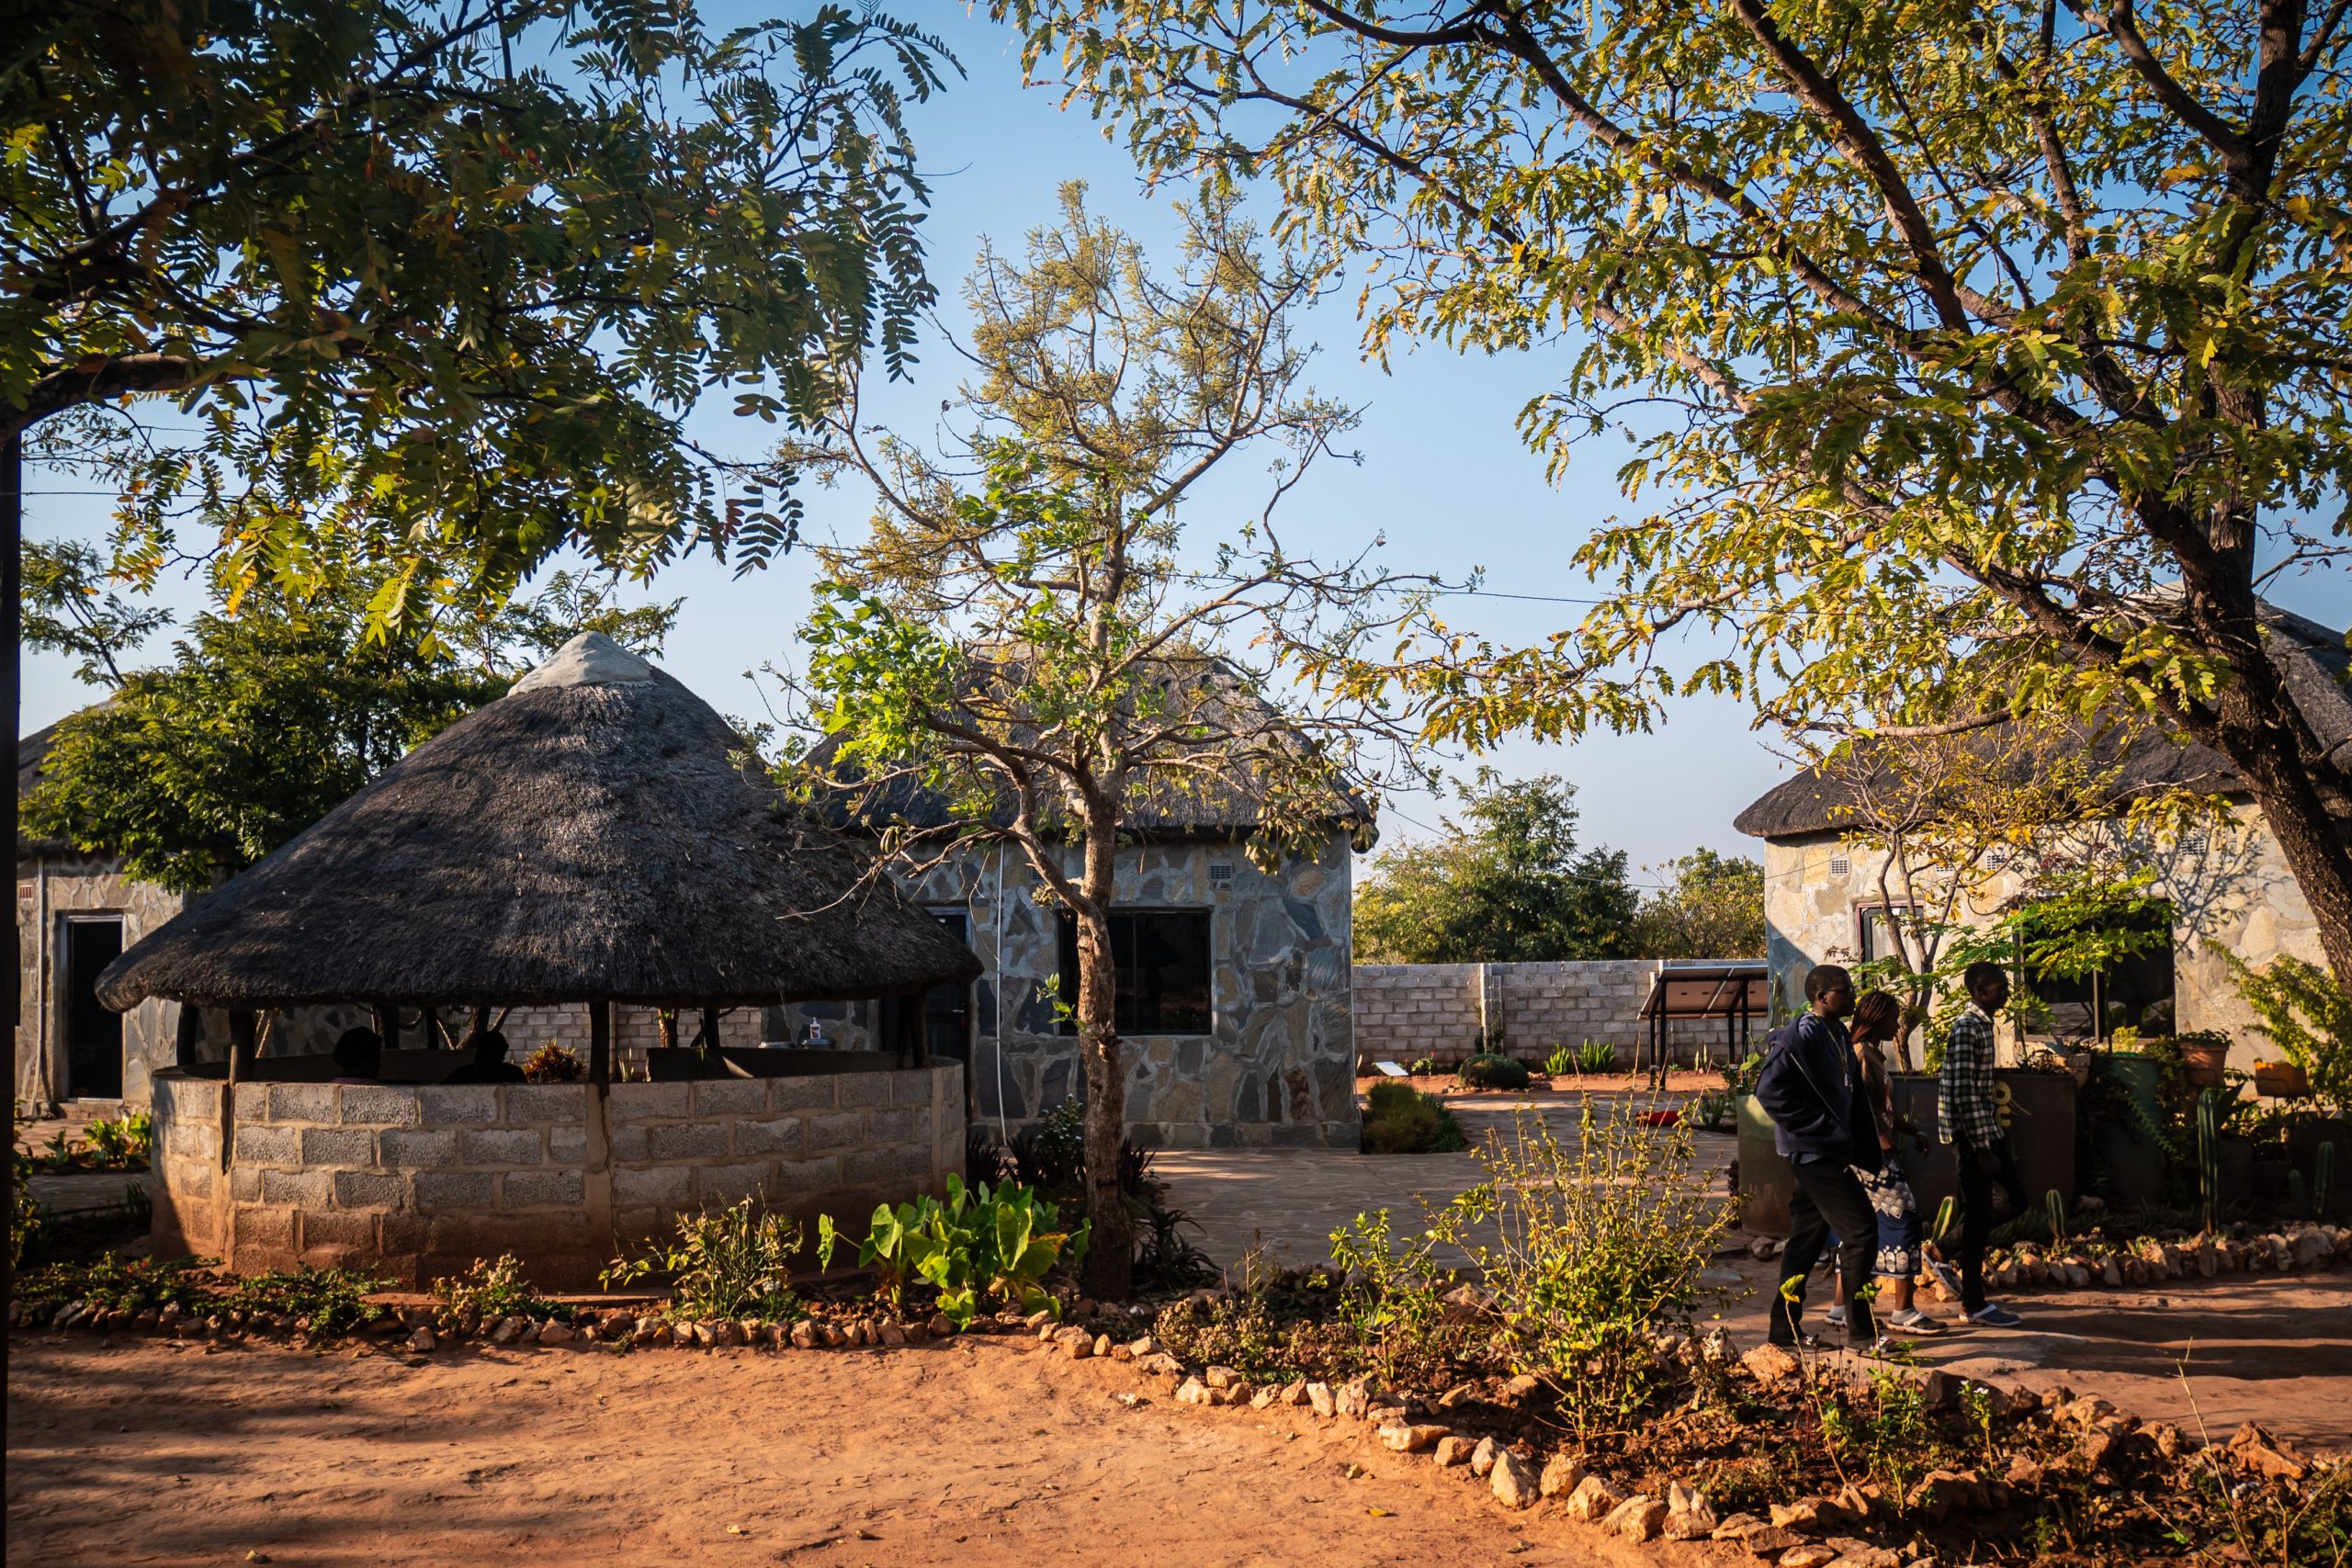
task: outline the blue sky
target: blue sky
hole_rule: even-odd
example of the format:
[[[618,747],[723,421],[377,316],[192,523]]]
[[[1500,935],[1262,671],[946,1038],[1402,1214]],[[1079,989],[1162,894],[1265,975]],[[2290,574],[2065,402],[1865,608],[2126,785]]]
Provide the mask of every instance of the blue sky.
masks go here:
[[[1447,602],[1449,624],[1504,642],[1532,642],[1577,617],[1594,590],[1567,562],[1577,543],[1620,507],[1607,446],[1585,451],[1556,487],[1512,432],[1519,406],[1557,378],[1561,352],[1489,358],[1430,349],[1396,359],[1388,375],[1360,362],[1351,292],[1320,304],[1298,335],[1321,346],[1314,378],[1321,390],[1363,407],[1362,465],[1323,467],[1289,501],[1286,542],[1310,555],[1350,555],[1374,533],[1385,535],[1388,565],[1457,578],[1483,567],[1493,596]],[[1011,34],[942,0],[899,6],[947,39],[967,75],[911,116],[915,137],[934,186],[928,245],[949,330],[957,327],[956,288],[985,235],[1011,250],[1026,231],[1053,220],[1061,182],[1087,180],[1092,208],[1151,244],[1171,233],[1170,193],[1147,197],[1126,156],[1080,111],[1062,113],[1051,90],[1023,89]],[[1787,771],[1736,702],[1689,700],[1654,734],[1594,737],[1569,747],[1515,741],[1488,760],[1509,773],[1561,773],[1578,786],[1585,840],[1628,851],[1637,868],[1702,847],[1754,852],[1731,828],[1732,816]],[[666,570],[649,593],[686,603],[663,663],[723,711],[752,715],[761,701],[744,675],[767,661],[793,665],[792,631],[808,611],[808,561],[798,555],[743,578],[700,557]],[[876,411],[922,431],[956,378],[955,355],[933,338],[913,385],[891,389]],[[27,656],[22,721],[28,732],[91,699],[62,659]],[[28,493],[28,536],[103,535],[105,502],[92,498]],[[772,427],[734,417],[722,397],[696,414],[695,433],[717,448],[749,457],[768,446]],[[865,524],[865,499],[848,487],[808,492],[810,534],[855,536]],[[2304,613],[2341,621],[2341,583],[2289,584],[2278,597]],[[1394,801],[1385,825],[1390,840],[1418,836],[1441,809],[1425,795]],[[750,19],[761,6],[708,6],[715,23]],[[28,493],[68,483],[28,471]],[[184,611],[198,597],[184,588],[166,599]]]

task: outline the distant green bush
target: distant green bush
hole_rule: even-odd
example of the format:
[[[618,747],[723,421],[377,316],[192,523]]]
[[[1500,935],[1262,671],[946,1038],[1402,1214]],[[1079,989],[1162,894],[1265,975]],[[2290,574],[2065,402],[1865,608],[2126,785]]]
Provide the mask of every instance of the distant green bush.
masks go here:
[[[1526,1089],[1532,1075],[1524,1065],[1510,1057],[1488,1053],[1483,1053],[1465,1059],[1457,1070],[1457,1079],[1464,1088],[1515,1089]]]
[[[1459,1151],[1468,1146],[1458,1122],[1438,1100],[1400,1082],[1384,1081],[1371,1087],[1361,1145],[1367,1153],[1397,1154]]]

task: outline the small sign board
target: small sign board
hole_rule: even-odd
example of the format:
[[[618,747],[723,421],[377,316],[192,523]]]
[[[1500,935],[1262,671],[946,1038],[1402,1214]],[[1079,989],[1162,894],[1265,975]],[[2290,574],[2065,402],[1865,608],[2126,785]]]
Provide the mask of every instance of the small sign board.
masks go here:
[[[1409,1076],[1405,1067],[1392,1061],[1380,1061],[1374,1064],[1375,1071],[1384,1077],[1395,1078],[1402,1078]]]

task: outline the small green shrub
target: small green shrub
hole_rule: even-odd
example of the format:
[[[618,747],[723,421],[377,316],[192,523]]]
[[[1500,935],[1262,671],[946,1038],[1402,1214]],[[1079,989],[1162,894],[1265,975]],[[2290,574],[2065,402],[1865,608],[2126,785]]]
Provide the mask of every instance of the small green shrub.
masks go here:
[[[333,1335],[370,1323],[384,1315],[385,1308],[364,1299],[382,1287],[378,1280],[356,1271],[335,1269],[316,1269],[306,1266],[291,1271],[277,1271],[239,1279],[215,1306],[228,1310],[264,1313],[296,1318],[313,1336]]]
[[[1634,1416],[1662,1376],[1652,1348],[1656,1334],[1668,1324],[1686,1321],[1713,1291],[1699,1279],[1735,1213],[1695,1156],[1688,1122],[1653,1125],[1632,1104],[1601,1105],[1587,1099],[1575,1141],[1564,1145],[1541,1121],[1523,1120],[1514,1139],[1491,1138],[1478,1152],[1488,1179],[1454,1199],[1431,1224],[1432,1245],[1467,1253],[1499,1308],[1503,1343],[1519,1370],[1544,1376],[1559,1389],[1561,1404],[1583,1437]]]
[[[969,1188],[951,1173],[945,1201],[926,1195],[913,1203],[877,1206],[858,1252],[859,1264],[882,1269],[885,1292],[896,1302],[910,1279],[920,1279],[937,1292],[939,1308],[962,1327],[990,1303],[1004,1303],[1028,1312],[1057,1309],[1040,1283],[1058,1261],[1082,1261],[1091,1227],[1084,1223],[1070,1234],[1058,1230],[1058,1207],[1023,1186]],[[817,1251],[820,1267],[829,1267],[842,1235],[831,1215],[820,1217]]]
[[[11,1152],[14,1164],[10,1231],[11,1268],[20,1269],[41,1259],[48,1247],[49,1213],[36,1200],[30,1184],[35,1167],[30,1157],[21,1149]]]
[[[1456,1151],[1469,1146],[1456,1120],[1435,1097],[1421,1093],[1404,1082],[1384,1081],[1371,1087],[1362,1135],[1363,1151],[1376,1154],[1406,1154]]]
[[[1464,1088],[1480,1089],[1521,1089],[1528,1086],[1532,1077],[1525,1066],[1510,1057],[1484,1053],[1466,1058],[1457,1070],[1457,1079]]]
[[[1585,1040],[1577,1052],[1577,1068],[1582,1074],[1597,1076],[1615,1072],[1618,1063],[1617,1048],[1611,1043]]]
[[[520,1065],[526,1083],[566,1083],[582,1081],[585,1076],[585,1066],[578,1055],[551,1041],[543,1044]]]
[[[1169,1304],[1155,1318],[1153,1335],[1169,1352],[1192,1364],[1228,1366],[1254,1381],[1264,1381],[1287,1373],[1293,1362],[1289,1337],[1277,1325],[1263,1291],[1248,1291],[1237,1297],[1222,1297],[1205,1304],[1187,1298]]]
[[[30,1313],[47,1315],[70,1301],[85,1300],[105,1308],[137,1311],[175,1303],[185,1311],[209,1311],[210,1299],[192,1271],[209,1262],[193,1257],[161,1262],[150,1259],[123,1259],[107,1253],[88,1262],[52,1264],[28,1269],[15,1280],[14,1295]]]
[[[538,1317],[568,1315],[568,1311],[537,1294],[525,1277],[520,1260],[509,1253],[492,1261],[476,1260],[462,1277],[435,1279],[432,1287],[444,1323],[456,1323],[469,1308],[481,1322],[494,1322],[511,1315]]]
[[[763,1322],[789,1322],[802,1315],[800,1303],[789,1282],[790,1260],[802,1247],[799,1225],[783,1216],[765,1211],[754,1198],[748,1198],[723,1210],[678,1218],[676,1237],[656,1254],[634,1258],[616,1258],[601,1276],[606,1288],[638,1283],[656,1272],[666,1273],[673,1297],[673,1313],[691,1318],[753,1319]]]
[[[152,1115],[145,1111],[135,1111],[118,1120],[98,1120],[88,1123],[85,1129],[85,1150],[90,1162],[103,1168],[135,1168],[146,1166],[152,1155]]]
[[[1441,1068],[1434,1057],[1423,1056],[1414,1060],[1408,1066],[1410,1076],[1420,1077],[1437,1076]]]
[[[1577,1070],[1577,1055],[1565,1043],[1555,1045],[1545,1059],[1544,1069],[1546,1076],[1556,1078],[1569,1076]]]
[[[1334,1232],[1330,1237],[1332,1261],[1347,1274],[1338,1300],[1338,1321],[1356,1351],[1379,1373],[1392,1381],[1450,1364],[1466,1331],[1449,1316],[1434,1257],[1441,1239],[1435,1229],[1426,1228],[1400,1240],[1393,1235],[1389,1210],[1384,1208],[1368,1214],[1360,1213],[1351,1224]]]

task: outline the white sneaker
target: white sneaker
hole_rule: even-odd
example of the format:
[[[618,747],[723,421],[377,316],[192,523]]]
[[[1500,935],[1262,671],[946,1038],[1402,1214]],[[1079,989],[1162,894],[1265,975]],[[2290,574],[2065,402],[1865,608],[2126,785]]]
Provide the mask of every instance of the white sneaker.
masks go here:
[[[1832,1304],[1824,1311],[1824,1321],[1827,1325],[1842,1327],[1846,1324],[1847,1311],[1844,1305]]]
[[[1888,1328],[1910,1335],[1931,1335],[1942,1333],[1946,1326],[1939,1320],[1915,1308],[1898,1310],[1889,1314],[1887,1320]]]

